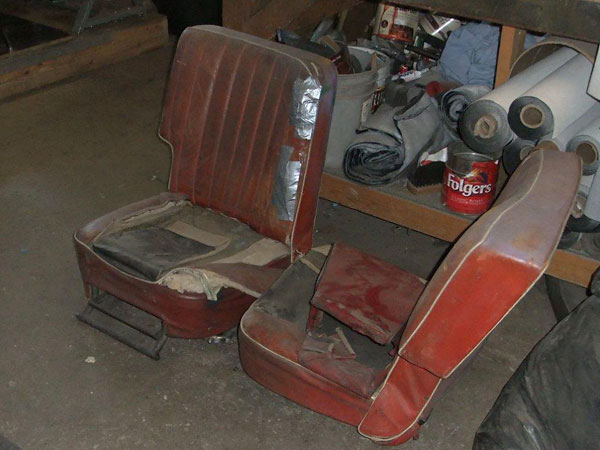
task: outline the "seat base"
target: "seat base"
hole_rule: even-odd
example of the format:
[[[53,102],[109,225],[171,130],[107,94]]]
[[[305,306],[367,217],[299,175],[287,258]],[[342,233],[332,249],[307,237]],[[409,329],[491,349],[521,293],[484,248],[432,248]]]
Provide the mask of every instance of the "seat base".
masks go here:
[[[166,336],[182,338],[206,338],[220,334],[235,327],[243,314],[256,298],[251,292],[263,293],[268,286],[290,262],[290,254],[269,253],[270,246],[261,254],[264,258],[258,261],[239,260],[231,261],[234,257],[253,256],[250,252],[252,243],[259,244],[264,241],[263,237],[238,221],[209,210],[192,205],[181,195],[165,193],[117,210],[90,223],[76,233],[74,242],[87,300],[94,299],[94,292],[105,292],[161,320]],[[194,270],[200,262],[233,282],[224,286],[217,292],[211,290],[211,299],[201,290],[188,290],[186,285],[176,283],[178,274],[171,277],[173,282],[164,277],[160,280],[150,280],[122,270],[94,250],[94,243],[101,237],[133,227],[158,225],[169,229],[180,222],[189,225],[212,237],[225,236],[229,239],[225,245],[214,245],[220,251],[188,266]],[[249,289],[242,293],[243,285]]]
[[[236,326],[244,313],[256,298],[232,288],[221,289],[217,301],[209,301],[205,294],[189,293],[182,294],[165,286],[136,278],[123,275],[85,248],[77,248],[86,297],[90,300],[96,290],[106,292],[162,320],[166,335],[170,337],[197,339],[220,334]]]
[[[371,401],[319,375],[291,359],[273,352],[251,337],[246,327],[254,312],[250,311],[245,315],[240,327],[238,337],[242,367],[249,376],[264,387],[314,411],[356,427],[368,411]]]
[[[390,428],[387,415],[383,417],[384,427],[380,429],[367,424],[365,436],[382,445],[395,445],[416,436],[420,425],[421,406],[426,400],[427,389],[438,379],[394,355],[394,345],[376,343],[372,338],[354,330],[328,313],[323,313],[317,318],[311,316],[316,310],[311,304],[318,278],[329,268],[330,261],[317,273],[323,262],[316,264],[315,251],[291,265],[266,293],[257,300],[243,316],[239,330],[240,356],[243,368],[251,378],[271,390],[307,408],[361,429],[366,418],[373,416],[374,403],[392,368],[398,366],[402,377],[406,377],[397,392],[399,407],[392,407],[399,416],[394,418],[404,431],[396,436],[387,432]],[[422,283],[412,274],[401,272],[402,279],[416,279],[415,290],[417,294],[422,290]],[[332,288],[329,292],[343,298],[343,277],[338,277],[337,282],[342,290],[336,293]],[[406,301],[413,300],[406,289]]]
[[[342,383],[319,374],[302,363],[301,357],[306,336],[306,326],[310,310],[310,301],[318,275],[315,269],[321,266],[314,263],[315,268],[303,263],[315,253],[311,251],[309,255],[297,261],[285,271],[281,278],[246,312],[241,321],[238,336],[242,366],[249,376],[264,386],[307,408],[348,424],[357,426],[367,412],[371,403],[370,393],[352,388],[357,383]],[[358,337],[370,342],[364,344],[378,347],[384,354],[387,349],[370,341],[364,336]],[[363,347],[359,345],[353,345],[361,355]],[[352,331],[346,328],[349,338]],[[359,356],[357,364],[361,361]]]
[[[203,294],[190,293],[182,294],[165,286],[131,277],[124,277],[110,266],[83,248],[78,248],[86,298],[91,299],[95,290],[106,292],[162,320],[164,325],[166,335],[170,337],[196,339],[218,335],[235,327],[244,313],[256,298],[232,288],[221,289],[217,301],[211,301]],[[280,260],[269,266],[283,268],[289,264],[289,260]],[[81,258],[88,261],[81,265]]]

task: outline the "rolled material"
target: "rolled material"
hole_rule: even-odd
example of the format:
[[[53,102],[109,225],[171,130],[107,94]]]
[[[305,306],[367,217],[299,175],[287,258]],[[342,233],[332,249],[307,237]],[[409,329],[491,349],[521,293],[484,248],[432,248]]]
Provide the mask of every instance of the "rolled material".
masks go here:
[[[582,177],[579,187],[579,191],[575,201],[571,215],[568,220],[566,228],[574,232],[591,233],[600,231],[600,178],[594,175]]]
[[[377,87],[377,80],[378,74],[376,69],[353,74],[340,74],[338,78],[334,107],[332,116],[325,161],[325,168],[329,170],[339,170],[342,166],[345,151],[355,136],[355,132],[366,119],[370,110],[372,99]],[[352,53],[359,53],[361,50],[353,50]]]
[[[358,134],[353,142],[348,148],[344,160],[344,170],[348,178],[366,185],[379,185],[388,184],[396,180],[400,174],[405,157],[403,145],[389,135],[376,131],[369,130],[363,133]]]
[[[463,140],[471,149],[484,154],[492,155],[499,154],[504,147],[510,143],[514,136],[508,121],[508,109],[513,101],[578,54],[574,50],[565,47],[559,49],[553,53],[520,72],[503,84],[470,105],[464,113],[459,122],[459,129]]]
[[[581,177],[581,179],[579,189],[580,192],[584,194],[586,199],[589,194],[591,186],[595,177],[594,175],[585,175]]]
[[[535,142],[525,140],[515,137],[504,149],[502,156],[503,165],[506,171],[509,175],[513,173],[521,162],[535,149]]]
[[[471,105],[465,112],[461,118],[459,124],[459,128],[461,136],[466,145],[475,151],[488,155],[494,155],[499,153],[513,138],[513,133],[508,123],[506,110],[501,104],[484,97]]]
[[[596,173],[600,164],[600,118],[596,118],[587,126],[581,130],[567,143],[567,151],[574,152],[580,156],[583,164],[583,175],[591,175]]]
[[[562,37],[554,36],[550,36],[546,38],[530,47],[520,54],[514,63],[511,68],[510,76],[512,77],[544,58],[553,53],[558,49],[568,47],[585,56],[589,61],[593,63],[598,49],[598,44]]]
[[[589,218],[594,220],[600,223],[600,176],[594,176],[593,180],[589,189],[584,209],[583,214]]]
[[[587,176],[582,176],[580,182],[577,195],[572,209],[571,216],[572,219],[577,219],[581,218],[584,214],[584,210],[590,190],[591,185],[593,181],[594,177],[592,174]]]
[[[543,139],[538,142],[537,147],[544,149],[562,151],[566,151],[569,141],[582,131],[586,127],[592,123],[595,119],[600,118],[600,102],[596,102],[592,107],[579,117],[574,120],[568,127],[559,134],[554,133],[552,137]]]
[[[430,97],[423,91],[406,106],[394,107],[384,104],[363,124],[367,131],[358,134],[345,153],[343,165],[345,175],[350,179],[369,185],[378,185],[387,184],[398,180],[423,152],[442,148],[453,139],[442,123],[439,110]]]
[[[508,121],[515,134],[523,139],[536,140],[555,134],[560,135],[570,124],[574,119],[580,116],[593,106],[596,100],[587,94],[586,87],[590,77],[592,65],[585,56],[579,54],[570,60],[529,89],[520,97],[513,101],[508,112]]]
[[[585,253],[595,259],[600,259],[600,235],[598,231],[582,234],[581,239],[581,245]]]
[[[579,187],[579,191],[575,201],[571,215],[568,220],[566,228],[572,232],[583,233],[595,233],[600,231],[600,178],[593,175],[581,176],[581,181]]]
[[[547,104],[538,98],[530,95],[525,95],[516,99],[512,103],[508,112],[508,120],[511,128],[517,137],[534,141],[544,137],[549,137],[553,134],[554,128],[554,119],[553,112]]]
[[[482,85],[465,85],[448,91],[443,94],[440,103],[440,110],[445,123],[451,132],[456,133],[458,130],[458,123],[461,116],[468,106],[478,99],[490,92],[490,87]]]

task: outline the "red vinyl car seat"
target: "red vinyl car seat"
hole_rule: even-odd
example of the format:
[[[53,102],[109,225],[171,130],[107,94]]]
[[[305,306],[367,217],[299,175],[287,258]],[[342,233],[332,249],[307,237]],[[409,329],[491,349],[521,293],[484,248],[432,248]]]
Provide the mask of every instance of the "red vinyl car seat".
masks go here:
[[[528,157],[512,176],[492,208],[477,220],[454,245],[429,282],[390,264],[343,244],[335,244],[327,256],[314,251],[296,261],[244,315],[239,328],[239,340],[241,359],[245,371],[260,384],[308,408],[357,427],[361,434],[380,444],[395,445],[417,436],[421,425],[427,419],[435,400],[493,330],[543,274],[556,248],[576,195],[581,171],[580,159],[572,154],[539,150]]]
[[[219,334],[235,326],[247,308],[297,256],[307,253],[312,245],[312,235],[337,78],[333,64],[328,60],[307,52],[216,26],[200,26],[187,29],[180,38],[171,70],[159,134],[172,148],[172,162],[168,192],[125,207],[92,221],[75,234],[74,241],[88,305],[81,319],[156,358],[166,336],[200,338]],[[142,320],[160,319],[159,327],[129,323],[125,316],[139,313],[131,306],[151,314]],[[133,344],[129,336],[138,331],[156,342],[150,346]],[[107,329],[116,317],[118,330]]]

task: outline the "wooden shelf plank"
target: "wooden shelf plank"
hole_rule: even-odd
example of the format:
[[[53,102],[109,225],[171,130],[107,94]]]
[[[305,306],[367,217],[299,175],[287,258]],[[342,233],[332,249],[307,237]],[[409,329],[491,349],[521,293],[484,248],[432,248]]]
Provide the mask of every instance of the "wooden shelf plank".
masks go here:
[[[450,242],[455,241],[468,227],[472,223],[472,219],[448,211],[432,204],[438,196],[426,196],[422,199],[411,194],[404,188],[396,188],[395,192],[390,188],[376,188],[357,184],[334,174],[324,173],[321,187],[320,196],[326,199],[379,218],[429,235]],[[546,273],[559,278],[583,286],[588,285],[592,275],[600,265],[600,261],[595,260],[572,251],[557,250]],[[418,200],[425,200],[428,204],[424,204]]]
[[[324,172],[321,187],[320,196],[326,199],[408,228],[413,229],[440,239],[451,242],[455,240],[471,223],[470,219],[442,211],[379,189],[357,184],[335,175]]]
[[[400,5],[422,9],[451,16],[455,16],[507,25],[518,28],[594,42],[600,42],[600,2],[596,0],[512,0],[508,2],[484,0],[390,0],[390,2]]]
[[[600,2],[596,0],[512,0],[508,2],[484,0],[389,0],[399,5],[426,10],[447,15],[485,21],[538,32],[546,33],[594,42],[600,41]],[[321,18],[335,14],[358,3],[360,0],[299,0],[292,2],[281,0],[252,0],[245,2],[233,0],[223,0],[223,14],[224,24],[229,27],[265,37],[271,37],[277,27],[296,28],[297,23],[316,25]]]

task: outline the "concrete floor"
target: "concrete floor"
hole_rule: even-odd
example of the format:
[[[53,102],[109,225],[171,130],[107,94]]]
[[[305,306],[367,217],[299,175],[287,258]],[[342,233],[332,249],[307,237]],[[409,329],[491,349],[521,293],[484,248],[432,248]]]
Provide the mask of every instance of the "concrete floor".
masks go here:
[[[358,449],[379,448],[357,434],[355,429],[305,409],[262,388],[245,375],[239,363],[237,345],[214,346],[202,341],[168,340],[159,362],[148,359],[73,318],[85,305],[71,238],[74,230],[101,214],[165,190],[171,152],[156,136],[166,76],[170,60],[170,49],[166,48],[0,104],[2,155],[0,166],[0,309],[0,433],[25,449],[193,448],[212,449]],[[405,449],[469,449],[475,432],[507,379],[530,349],[555,322],[544,289],[538,284],[493,334],[468,369],[441,400],[422,429],[421,438],[405,445]],[[447,246],[428,237],[323,201],[320,206],[316,235],[318,243],[342,240],[424,276],[429,275]],[[94,364],[85,359],[94,356]]]

